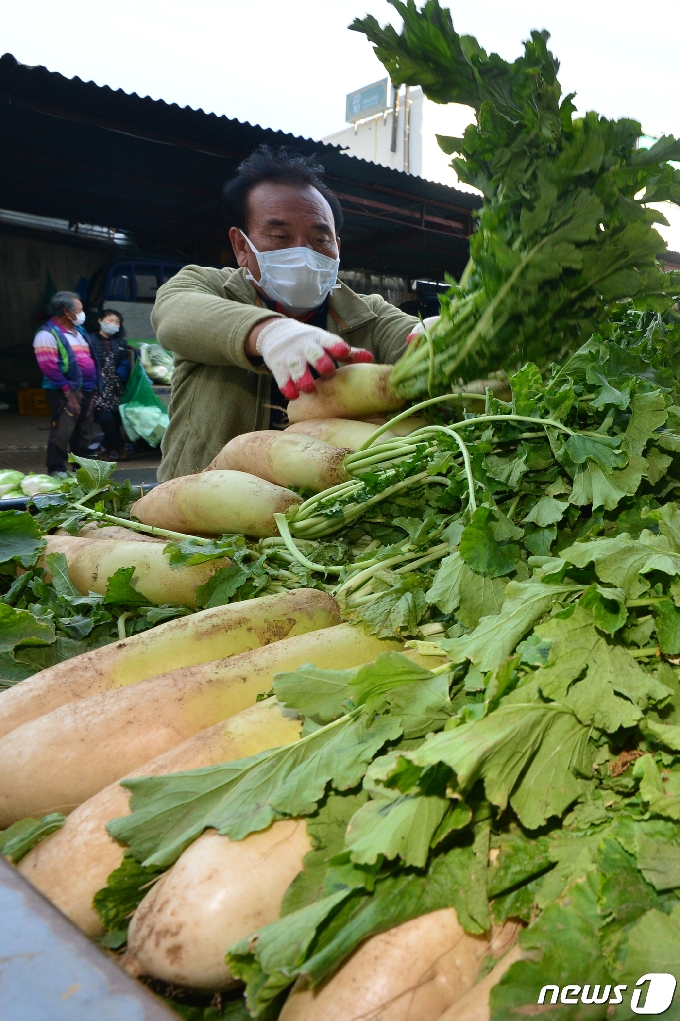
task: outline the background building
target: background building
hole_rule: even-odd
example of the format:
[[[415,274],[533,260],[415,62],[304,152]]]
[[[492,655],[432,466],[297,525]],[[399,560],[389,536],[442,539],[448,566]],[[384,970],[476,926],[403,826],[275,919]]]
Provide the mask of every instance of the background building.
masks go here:
[[[371,116],[359,119],[344,130],[325,136],[322,140],[328,144],[340,146],[346,154],[465,191],[474,192],[472,188],[459,182],[457,176],[449,165],[451,159],[437,144],[437,134],[459,137],[475,118],[472,108],[458,104],[437,104],[426,98],[420,87],[400,89],[397,93],[389,86],[389,108]]]

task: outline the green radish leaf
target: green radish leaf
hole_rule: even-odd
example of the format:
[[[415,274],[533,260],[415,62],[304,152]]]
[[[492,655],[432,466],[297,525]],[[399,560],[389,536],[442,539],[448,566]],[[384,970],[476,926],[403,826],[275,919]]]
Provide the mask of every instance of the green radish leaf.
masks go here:
[[[87,647],[85,642],[64,637],[59,635],[50,644],[36,645],[31,644],[25,647],[21,646],[15,648],[14,657],[19,663],[28,665],[33,673],[78,655],[86,651]]]
[[[462,583],[467,585],[474,573],[468,568],[459,552],[455,551],[443,559],[435,576],[431,587],[425,594],[427,601],[437,606],[443,613],[448,614],[456,610],[460,604]]]
[[[668,416],[665,399],[659,390],[650,392],[634,394],[631,403],[632,414],[622,441],[622,448],[631,455],[641,455],[649,439],[666,423]]]
[[[81,598],[81,593],[75,586],[71,580],[68,569],[68,564],[66,556],[62,553],[58,552],[46,555],[45,561],[52,577],[52,584],[58,596],[65,600],[77,600]]]
[[[14,510],[0,510],[0,565],[15,562],[26,568],[33,566],[46,544],[46,540],[43,536],[39,526],[30,513]]]
[[[653,888],[639,869],[635,856],[627,852],[619,841],[609,836],[600,834],[601,838],[596,851],[596,860],[599,882],[598,902],[603,919],[601,942],[610,963],[619,972],[625,959],[631,928],[649,909],[659,907],[661,903]]]
[[[645,730],[651,734],[655,740],[669,749],[676,751],[680,751],[680,726],[676,725],[670,725],[656,721],[652,718],[645,719]]]
[[[128,568],[119,568],[107,581],[107,586],[103,601],[104,605],[148,606],[151,601],[135,589],[131,584],[136,568],[130,567]]]
[[[660,571],[669,576],[676,576],[680,571],[680,555],[673,552],[668,540],[663,536],[656,536],[644,529],[637,540],[633,540],[626,533],[612,538],[598,538],[585,543],[579,542],[561,551],[560,557],[580,568],[586,567],[589,563],[594,563],[596,572],[601,581],[623,590],[628,598],[638,598],[647,587],[643,576],[653,571]]]
[[[506,597],[500,614],[482,618],[479,624],[471,634],[457,638],[441,640],[436,642],[454,664],[469,659],[484,672],[497,669],[505,660],[509,659],[517,643],[552,605],[566,594],[573,591],[573,586],[548,585],[538,582],[521,583],[512,581],[506,587]]]
[[[178,542],[171,542],[166,545],[163,552],[168,558],[171,567],[190,566],[225,557],[232,557],[247,550],[246,540],[241,535],[233,535],[211,540],[199,541],[191,536]]]
[[[512,490],[516,490],[523,476],[528,471],[526,456],[523,452],[521,456],[504,458],[496,455],[489,455],[484,462],[485,470],[490,477],[499,481]]]
[[[625,967],[622,977],[633,987],[641,975],[653,973],[666,973],[675,976],[680,975],[680,905],[676,904],[670,914],[656,908],[648,911],[630,931]]]
[[[21,609],[17,609],[0,602],[0,652],[8,652],[20,646],[31,645],[48,645],[56,640],[54,626],[46,621],[40,621],[28,611]]]
[[[569,502],[577,506],[588,506],[592,505],[593,509],[603,507],[608,510],[614,510],[622,499],[627,495],[626,490],[617,486],[618,478],[622,473],[612,473],[606,476],[599,466],[591,462],[581,465],[577,465],[572,491],[569,498]]]
[[[590,611],[593,615],[593,623],[600,630],[613,635],[627,623],[628,611],[625,604],[625,595],[621,589],[593,585],[585,590],[579,602],[581,607]]]
[[[635,853],[637,864],[645,879],[658,891],[680,888],[680,845],[670,843],[666,840],[661,841],[651,839],[643,833],[638,833],[635,838]]]
[[[488,574],[492,579],[511,573],[520,557],[520,547],[511,543],[499,543],[495,537],[492,528],[494,513],[489,507],[479,507],[473,515],[471,520],[462,533],[459,549],[460,555],[473,571],[479,574]]]
[[[528,1005],[536,1005],[543,987],[555,985],[559,988],[569,985],[577,974],[579,983],[593,987],[598,984],[601,992],[606,984],[613,990],[616,980],[611,973],[599,940],[600,917],[598,911],[596,879],[589,878],[584,882],[574,884],[564,901],[549,905],[536,921],[519,935],[519,944],[529,958],[513,964],[493,988],[490,995],[492,1021],[509,1021]],[[575,1006],[555,1005],[551,1010],[549,993],[542,1016],[554,1021],[557,1017],[574,1021],[585,1016],[578,999]]]
[[[131,918],[136,909],[155,881],[165,869],[144,866],[126,853],[120,866],[107,877],[107,885],[96,893],[93,900],[93,906],[99,917],[105,930],[124,936]]]
[[[337,671],[320,669],[311,664],[304,664],[295,671],[275,674],[273,684],[273,689],[278,700],[285,706],[295,708],[306,717],[310,717],[319,724],[326,724],[347,712],[352,693],[349,684],[356,674],[358,668]]]
[[[372,601],[358,609],[349,609],[346,614],[350,619],[362,621],[366,631],[381,638],[412,636],[419,634],[418,624],[428,606],[422,577],[415,573],[400,575],[387,571],[379,571],[374,575],[375,581],[390,585]]]
[[[544,391],[544,383],[538,367],[532,363],[528,363],[511,377],[509,381],[512,388],[514,409],[515,413],[519,415],[540,417],[540,404]]]
[[[193,612],[190,608],[183,606],[178,606],[163,605],[156,607],[150,607],[145,614],[146,619],[150,625],[154,626],[165,621],[189,615]]]
[[[429,682],[439,683],[439,679],[435,678],[430,671],[424,668],[397,652],[383,652],[372,662],[359,667],[355,674],[348,682],[354,705],[365,705],[379,707],[385,698],[391,703],[403,690],[417,699],[425,684]],[[437,688],[436,701],[440,700],[443,692]]]
[[[629,387],[619,391],[609,383],[603,374],[592,368],[587,372],[587,381],[592,384],[599,384],[600,388],[591,402],[594,407],[599,409],[611,405],[617,407],[621,410],[625,410],[630,405],[630,392]]]
[[[511,702],[512,696],[506,697],[495,711],[484,718],[428,738],[420,748],[404,757],[421,769],[441,763],[455,770],[460,791],[471,790],[476,781],[483,780],[487,798],[503,811],[512,795],[512,805],[520,821],[531,830],[541,826],[553,815],[560,815],[581,795],[582,787],[573,768],[588,769],[587,749],[590,730],[582,725],[571,711],[560,705],[529,701],[527,688],[519,688],[514,696],[527,698],[526,702]]]
[[[639,794],[642,801],[648,804],[650,812],[654,813],[664,818],[680,821],[680,793],[677,788],[679,776],[677,772],[672,772],[664,778],[661,773],[655,760],[650,754],[645,754],[635,762],[633,769],[634,776],[639,777]]]
[[[372,797],[352,818],[347,829],[346,844],[351,851],[351,859],[354,863],[373,865],[380,861],[381,856],[388,860],[399,857],[406,866],[424,867],[427,861],[431,842],[448,808],[447,799],[435,796],[404,795],[398,791],[375,790]]]
[[[95,625],[94,619],[79,615],[73,615],[75,616],[58,618],[58,623],[60,627],[71,639],[76,641],[87,637],[92,631]]]
[[[56,812],[47,815],[40,819],[26,818],[15,823],[6,830],[0,832],[0,853],[11,860],[14,864],[18,864],[25,855],[44,838],[62,827],[65,821],[65,816],[60,813]]]
[[[278,818],[305,816],[314,812],[332,780],[335,790],[348,790],[361,782],[366,766],[386,742],[396,739],[402,733],[399,721],[389,717],[379,717],[372,722],[353,714],[314,732],[295,744],[227,764],[169,776],[125,780],[124,785],[132,791],[131,814],[108,824],[107,829],[117,839],[130,846],[132,854],[145,865],[170,865],[182,850],[209,826],[237,840],[265,828]]]
[[[626,454],[619,449],[619,438],[604,435],[596,436],[577,434],[569,437],[565,445],[566,449],[574,464],[582,464],[588,460],[592,461],[607,473],[616,468],[623,468],[627,460]]]
[[[0,690],[10,687],[22,680],[26,679],[36,672],[34,667],[17,661],[10,652],[5,652],[0,653]]]
[[[196,589],[196,602],[202,608],[208,608],[227,604],[237,592],[249,579],[251,573],[239,564],[234,564],[227,568],[220,568],[212,575],[208,581]]]
[[[81,487],[86,491],[100,488],[106,484],[117,467],[117,463],[85,458],[71,453],[68,460],[72,463],[76,463],[80,466],[76,472],[76,478]]]
[[[491,578],[486,575],[480,575],[474,572],[465,564],[461,573],[460,596],[460,603],[456,610],[457,619],[467,628],[475,628],[479,623],[482,617],[491,616],[500,613],[505,599],[507,578]]]
[[[548,838],[542,836],[531,840],[516,827],[493,840],[500,852],[488,868],[487,881],[489,896],[496,897],[528,882],[552,868],[554,863],[551,858]]]
[[[621,727],[632,727],[639,721],[648,705],[662,701],[672,694],[671,690],[643,671],[625,649],[608,643],[595,629],[593,614],[579,605],[567,620],[555,617],[535,629],[537,636],[552,643],[546,665],[538,670],[535,679],[543,695],[570,707],[582,723],[613,733]]]
[[[654,608],[656,612],[656,631],[660,649],[666,655],[678,655],[680,651],[680,612],[671,599],[664,599],[655,604]]]
[[[307,818],[307,832],[313,849],[304,856],[302,870],[295,878],[285,893],[281,909],[282,917],[323,898],[325,892],[324,885],[327,881],[327,875],[330,861],[345,850],[345,834],[349,821],[367,800],[368,793],[361,791],[342,795],[331,793],[317,812]],[[371,870],[364,870],[364,878],[371,875]]]
[[[533,523],[542,528],[559,523],[570,504],[559,501],[553,497],[547,496],[540,498],[524,518],[524,523]]]
[[[557,536],[557,529],[554,527],[546,527],[527,532],[524,537],[524,544],[531,554],[535,556],[549,556],[551,547]]]
[[[667,538],[675,551],[680,551],[680,509],[676,503],[668,502],[662,505],[659,509],[651,512],[650,517],[658,521],[661,534]]]

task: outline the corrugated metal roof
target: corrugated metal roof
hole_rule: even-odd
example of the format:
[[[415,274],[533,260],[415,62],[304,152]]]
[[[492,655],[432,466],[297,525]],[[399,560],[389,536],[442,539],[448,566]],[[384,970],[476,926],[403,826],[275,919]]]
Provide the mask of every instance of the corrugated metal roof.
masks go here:
[[[0,207],[36,214],[105,225],[132,232],[144,248],[215,263],[227,243],[220,212],[220,188],[241,160],[261,144],[290,146],[307,155],[314,153],[326,169],[326,181],[341,198],[347,222],[343,234],[343,265],[412,277],[442,278],[445,271],[458,273],[466,260],[473,210],[480,205],[479,197],[346,155],[335,146],[221,116],[142,97],[20,63],[9,53],[0,58],[0,123],[5,141],[0,150]]]

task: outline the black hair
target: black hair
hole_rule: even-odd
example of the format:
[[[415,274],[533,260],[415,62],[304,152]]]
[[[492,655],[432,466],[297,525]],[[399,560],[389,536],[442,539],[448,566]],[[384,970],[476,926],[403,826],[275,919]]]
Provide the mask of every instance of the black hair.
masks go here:
[[[262,145],[255,150],[239,166],[236,175],[225,183],[222,193],[224,212],[228,227],[234,226],[247,233],[247,201],[250,191],[261,182],[275,182],[302,188],[310,186],[318,190],[330,206],[334,219],[336,235],[340,234],[343,224],[342,208],[338,198],[324,183],[322,177],[324,169],[315,159],[314,155],[308,157],[295,150],[282,146],[276,151],[266,145]]]
[[[105,318],[107,314],[117,315],[120,325],[119,331],[113,336],[119,341],[125,338],[124,317],[122,313],[117,309],[111,308],[107,308],[100,311],[97,316],[97,326],[100,330],[99,320]]]
[[[50,317],[61,317],[66,310],[71,311],[75,311],[76,301],[81,301],[80,295],[74,292],[66,291],[57,291],[49,301],[48,310]]]

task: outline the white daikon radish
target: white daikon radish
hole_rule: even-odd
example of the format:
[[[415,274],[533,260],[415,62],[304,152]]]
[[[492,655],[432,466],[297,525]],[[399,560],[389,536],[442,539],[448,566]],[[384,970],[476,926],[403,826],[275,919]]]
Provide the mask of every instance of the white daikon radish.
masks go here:
[[[124,967],[135,975],[149,975],[171,983],[202,990],[221,990],[232,984],[233,979],[225,962],[225,953],[230,946],[255,930],[277,920],[286,889],[301,869],[304,856],[311,848],[304,819],[276,821],[266,830],[251,834],[242,840],[234,842],[210,829],[187,848],[170,870],[155,884],[138,907],[130,925]]]
[[[301,502],[301,498],[294,493],[247,473],[238,471],[209,471],[200,474],[175,478],[154,488],[131,507],[131,514],[145,524],[190,534],[213,535],[236,533],[257,537],[267,537],[279,534],[273,515],[285,512],[290,506]]]
[[[365,363],[340,367],[333,375],[316,379],[316,391],[310,394],[301,393],[296,400],[289,402],[287,412],[291,423],[312,419],[333,418],[360,419],[401,408],[405,403],[404,399],[396,396],[389,387],[392,366]]]
[[[350,478],[343,469],[344,457],[351,451],[314,437],[273,430],[263,430],[239,435],[229,441],[212,461],[207,470],[229,470],[246,471],[276,485],[312,489],[315,493],[337,485]]]

